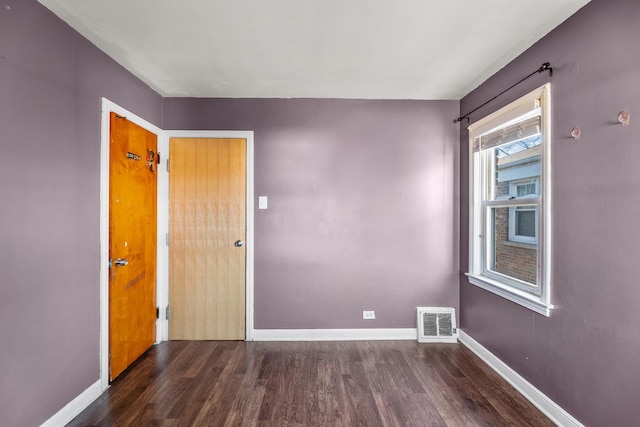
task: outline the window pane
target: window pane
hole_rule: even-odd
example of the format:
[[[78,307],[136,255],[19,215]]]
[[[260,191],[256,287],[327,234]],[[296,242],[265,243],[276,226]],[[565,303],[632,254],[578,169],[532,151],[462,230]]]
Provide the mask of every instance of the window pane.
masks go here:
[[[538,257],[536,245],[525,245],[515,244],[509,240],[509,207],[491,207],[490,214],[492,228],[490,250],[488,262],[488,269],[534,285],[537,285],[537,275],[538,267],[537,263]],[[515,210],[518,214],[516,218],[522,215],[522,232],[532,232],[528,227],[529,214],[533,216],[533,234],[535,237],[535,210]]]
[[[515,234],[519,236],[535,237],[535,210],[529,210],[531,209],[524,210],[516,209],[515,214],[516,214],[515,221]]]
[[[539,195],[539,186],[537,182],[542,173],[541,166],[542,138],[539,134],[532,137],[493,148],[490,153],[490,160],[493,164],[494,175],[491,183],[493,187],[490,192],[493,200],[505,200],[511,198],[531,197],[533,195]]]
[[[516,197],[520,198],[528,196],[535,195],[536,193],[536,187],[535,183],[529,183],[525,184],[521,184],[517,185]]]
[[[517,155],[519,153],[527,151],[527,152],[537,146],[540,146],[542,142],[542,138],[540,134],[536,135],[506,144],[500,145],[496,148],[498,157],[500,158]]]

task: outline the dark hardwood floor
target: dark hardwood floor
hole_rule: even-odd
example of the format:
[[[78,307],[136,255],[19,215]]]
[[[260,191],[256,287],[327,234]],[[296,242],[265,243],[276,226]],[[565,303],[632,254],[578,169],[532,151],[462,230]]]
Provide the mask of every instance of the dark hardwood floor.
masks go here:
[[[470,351],[460,344],[421,344],[405,341],[317,342],[253,342],[171,341],[155,346],[117,380],[101,397],[68,425],[75,426],[317,426],[553,426],[548,419]]]

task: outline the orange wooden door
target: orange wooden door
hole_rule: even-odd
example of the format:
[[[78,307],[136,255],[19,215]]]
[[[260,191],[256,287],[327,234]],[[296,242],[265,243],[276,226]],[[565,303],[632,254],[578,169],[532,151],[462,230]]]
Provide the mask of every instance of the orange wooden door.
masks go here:
[[[245,287],[246,253],[244,243],[246,232],[246,139],[171,138],[170,142],[169,249],[169,338],[176,340],[242,340],[245,336]]]
[[[110,157],[109,247],[110,268],[109,273],[109,324],[110,380],[114,379],[155,343],[156,319],[156,259],[157,223],[157,136],[122,117],[111,112]]]

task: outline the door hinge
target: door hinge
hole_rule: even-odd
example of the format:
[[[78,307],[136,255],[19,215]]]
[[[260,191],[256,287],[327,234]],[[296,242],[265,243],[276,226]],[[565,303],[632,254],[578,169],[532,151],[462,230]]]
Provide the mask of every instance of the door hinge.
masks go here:
[[[166,171],[169,172],[170,172],[170,161],[169,157],[167,157],[166,164]]]
[[[168,305],[166,308],[165,314],[166,312],[166,320],[169,320],[170,313],[170,309]]]
[[[166,238],[165,240],[166,246],[169,246],[169,233],[166,233]]]
[[[159,319],[160,314],[160,310],[159,307],[156,307],[156,319]]]

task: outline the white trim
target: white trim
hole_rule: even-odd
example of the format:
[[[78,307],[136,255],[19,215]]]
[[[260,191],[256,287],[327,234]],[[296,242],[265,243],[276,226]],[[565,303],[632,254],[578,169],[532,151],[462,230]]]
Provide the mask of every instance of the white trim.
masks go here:
[[[544,87],[545,96],[542,97],[542,127],[544,138],[542,157],[542,175],[543,179],[541,191],[544,196],[540,202],[540,210],[543,214],[540,223],[542,226],[542,233],[539,233],[539,244],[543,249],[540,272],[540,283],[545,283],[549,285],[542,288],[542,298],[545,303],[551,307],[553,307],[551,303],[551,271],[553,267],[551,256],[552,230],[552,213],[551,208],[552,192],[551,188],[552,172],[551,146],[552,142],[551,121],[551,86],[548,82]]]
[[[254,333],[254,254],[255,240],[254,231],[255,227],[254,210],[254,148],[253,131],[247,133],[247,148],[246,153],[247,159],[246,166],[246,198],[246,210],[247,214],[246,219],[247,223],[246,236],[247,241],[246,256],[246,292],[245,296],[246,300],[245,327],[246,331],[245,336],[245,341],[253,341]]]
[[[562,426],[585,427],[581,423],[548,397],[502,361],[487,349],[462,330],[458,328],[458,335],[459,341],[473,352],[511,385],[558,426]]]
[[[131,112],[103,97],[102,101],[101,122],[100,198],[100,373],[101,391],[106,390],[109,386],[109,290],[108,273],[109,233],[109,169],[110,165],[109,158],[110,136],[110,112],[114,112],[119,115],[124,116],[130,121],[157,135],[159,144],[163,133],[161,129]],[[158,238],[160,239],[162,215],[158,208]],[[157,279],[157,289],[156,301],[161,301],[161,290],[160,281]],[[163,277],[159,260],[157,260],[157,278]],[[159,325],[156,321],[156,341],[159,342]],[[158,184],[158,197],[161,187]],[[160,253],[160,244],[157,252]]]
[[[546,302],[538,296],[528,292],[523,291],[514,287],[508,287],[500,282],[492,280],[488,277],[483,275],[474,275],[465,273],[470,283],[495,294],[545,316],[549,317],[551,312],[554,307],[552,304]]]
[[[54,415],[40,425],[43,427],[53,427],[64,426],[72,420],[91,404],[95,400],[102,394],[101,382],[99,379],[79,395],[68,403]]]
[[[353,341],[376,340],[417,340],[417,328],[403,328],[371,329],[363,328],[361,329],[257,329],[253,331],[253,339],[256,341]]]
[[[246,285],[245,298],[246,299],[245,316],[246,320],[245,341],[254,341],[254,226],[254,131],[201,131],[171,130],[164,133],[167,145],[166,152],[168,153],[168,142],[170,138],[242,138],[246,140],[246,261],[246,275],[245,277]],[[160,285],[166,293],[168,303],[168,274],[163,279],[167,279]],[[168,173],[167,178],[166,195],[167,199],[167,225],[166,229],[168,233]],[[167,252],[166,264],[168,267],[168,250]]]
[[[167,317],[168,297],[168,279],[169,267],[168,248],[166,244],[166,238],[169,228],[169,207],[168,203],[169,193],[169,174],[167,170],[167,162],[169,150],[168,136],[163,132],[158,139],[158,154],[160,157],[160,163],[158,167],[157,183],[158,187],[158,196],[157,200],[158,220],[157,259],[157,282],[158,290],[156,302],[159,309],[159,317],[156,330],[157,334],[157,342],[168,341],[168,321]]]

